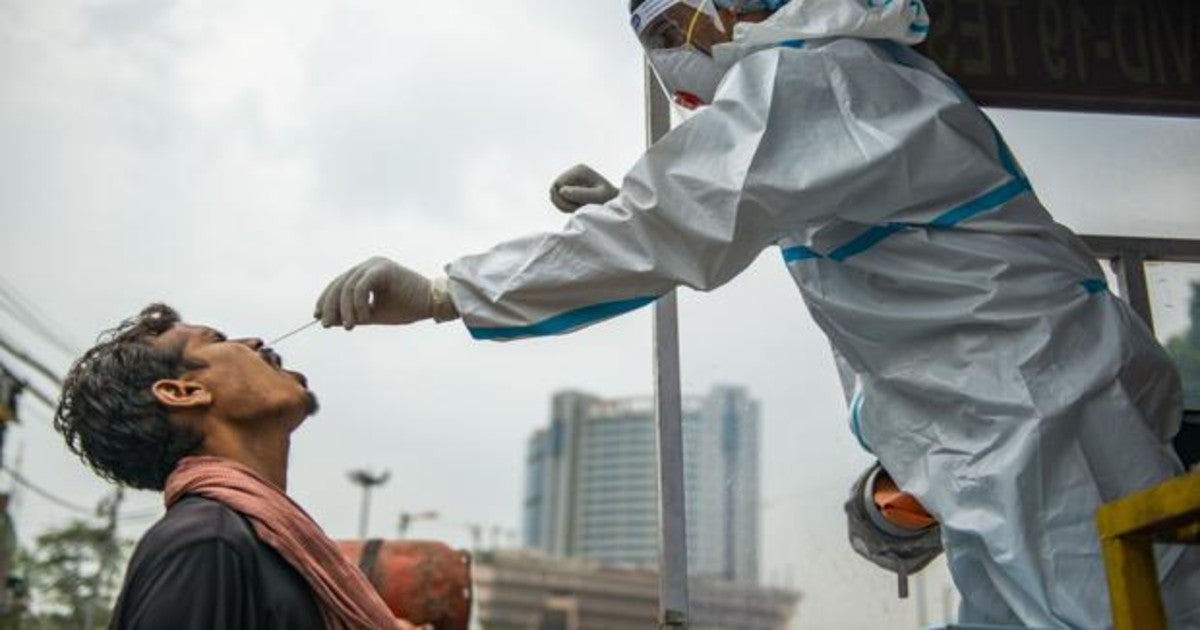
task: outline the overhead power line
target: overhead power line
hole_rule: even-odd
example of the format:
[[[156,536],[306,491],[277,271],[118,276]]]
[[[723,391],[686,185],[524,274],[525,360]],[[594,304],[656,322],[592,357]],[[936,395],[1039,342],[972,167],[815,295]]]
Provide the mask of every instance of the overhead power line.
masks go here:
[[[51,411],[56,411],[57,405],[55,397],[48,394],[38,387],[21,378],[0,361],[0,377],[6,376],[15,382],[18,388],[17,394],[29,393],[37,400],[42,403]]]
[[[127,513],[118,515],[117,520],[124,521],[130,521],[147,520],[160,517],[163,513],[163,510],[157,509],[147,509],[139,511]]]
[[[37,400],[47,406],[50,411],[57,411],[57,403],[53,398],[36,387],[27,382],[22,382],[22,393],[29,393]]]
[[[53,414],[57,412],[57,403],[54,396],[48,394],[36,386],[24,380],[17,379],[21,387],[20,394],[28,393],[36,400],[41,403]],[[23,411],[18,414],[18,419],[24,418],[27,414]],[[52,424],[52,420],[42,417],[46,422]]]
[[[81,506],[70,501],[57,496],[49,491],[30,481],[21,474],[6,466],[1,469],[6,473],[18,484],[50,502],[69,510],[79,513],[91,516],[96,516],[96,510],[87,507]]]
[[[63,328],[30,300],[19,292],[10,282],[0,276],[0,310],[5,311],[31,331],[37,333],[57,349],[72,358],[81,354],[79,344],[73,343],[71,336],[63,333]]]
[[[46,500],[60,507],[85,516],[95,517],[99,514],[96,509],[86,507],[60,497],[29,480],[19,473],[6,466],[0,468],[12,478],[14,482],[36,494]],[[140,520],[158,516],[162,511],[155,509],[144,509],[116,515],[116,520]]]
[[[0,288],[0,312],[7,313],[10,318],[45,341],[51,347],[59,351],[65,357],[75,357],[81,354],[78,350],[63,341],[51,331],[43,326],[37,321],[29,318],[12,302],[4,294]]]
[[[3,337],[0,337],[0,348],[53,382],[60,387],[63,385],[63,380],[57,373],[38,361]]]

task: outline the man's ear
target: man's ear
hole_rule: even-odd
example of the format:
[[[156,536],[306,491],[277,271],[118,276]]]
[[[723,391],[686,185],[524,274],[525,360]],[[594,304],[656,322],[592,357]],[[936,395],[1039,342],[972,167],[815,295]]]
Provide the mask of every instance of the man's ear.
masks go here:
[[[196,382],[176,379],[164,379],[155,382],[152,386],[152,391],[155,397],[159,402],[170,410],[179,410],[203,408],[209,406],[212,402],[211,392],[201,384]]]

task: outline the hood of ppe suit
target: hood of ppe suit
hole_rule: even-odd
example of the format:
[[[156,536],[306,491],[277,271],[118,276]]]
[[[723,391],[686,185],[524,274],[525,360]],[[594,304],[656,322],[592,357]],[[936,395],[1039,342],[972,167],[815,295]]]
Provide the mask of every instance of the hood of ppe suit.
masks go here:
[[[731,63],[759,49],[797,40],[815,40],[848,37],[864,39],[889,40],[908,45],[914,45],[923,41],[929,31],[930,19],[922,0],[792,0],[759,24],[744,22],[736,25],[732,42],[714,47],[714,57],[720,62]]]
[[[650,62],[668,92],[674,95],[676,102],[688,109],[711,103],[723,78],[738,61],[755,52],[780,45],[799,47],[810,41],[843,38],[887,40],[906,45],[921,43],[929,29],[929,17],[922,0],[759,0],[741,5],[741,10],[775,10],[768,18],[761,22],[742,22],[735,26],[732,40],[712,47],[710,54],[685,47],[675,50],[646,45]],[[647,2],[638,11],[649,11],[648,16],[635,12],[633,26],[642,37],[639,25],[648,27],[655,14]],[[714,0],[714,6],[723,8],[727,1]],[[674,5],[669,0],[665,0],[656,7]]]

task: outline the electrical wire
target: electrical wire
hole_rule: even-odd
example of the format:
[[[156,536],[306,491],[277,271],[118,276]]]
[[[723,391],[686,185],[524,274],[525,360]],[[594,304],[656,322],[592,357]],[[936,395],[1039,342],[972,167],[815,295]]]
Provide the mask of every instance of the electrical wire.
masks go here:
[[[0,336],[0,348],[54,382],[59,388],[64,383],[59,377],[43,365],[37,362],[9,344],[4,338]],[[29,393],[36,400],[46,406],[46,408],[53,412],[57,410],[56,397],[50,395],[27,380],[19,378],[9,370],[4,368],[10,375],[18,380],[22,393]]]
[[[86,513],[92,516],[96,516],[96,511],[85,508],[68,500],[61,498],[31,482],[13,469],[5,465],[0,465],[0,471],[9,473],[15,483],[29,489],[61,507],[80,513]],[[163,508],[145,508],[117,515],[117,521],[132,521],[145,520],[162,516]],[[28,415],[38,416],[39,420],[47,424],[52,424],[52,420],[41,413],[29,414],[23,414],[21,416]],[[51,404],[49,408],[53,411],[55,406]]]
[[[0,277],[0,309],[13,315],[15,319],[31,330],[38,332],[56,348],[72,356],[77,356],[81,353],[57,334],[41,323],[52,321],[30,301],[25,298],[2,277]],[[0,349],[27,366],[59,387],[63,386],[63,379],[58,373],[4,336],[0,334]],[[56,397],[49,395],[26,380],[22,380],[21,384],[24,390],[53,411],[57,408]]]
[[[17,378],[18,383],[21,387],[20,393],[28,393],[32,395],[34,399],[43,404],[46,408],[52,412],[56,412],[57,408],[57,404],[53,397],[47,394],[36,386],[24,380]],[[4,368],[1,364],[0,368]],[[17,414],[20,416],[25,414]],[[15,378],[15,375],[11,375]]]
[[[16,303],[3,293],[4,289],[0,288],[0,312],[6,313],[15,322],[42,339],[52,348],[60,352],[64,356],[73,358],[81,354],[78,350],[64,341],[56,334],[32,318]]]
[[[90,516],[96,516],[96,510],[79,505],[57,496],[49,491],[30,481],[19,473],[4,465],[1,469],[10,476],[14,482],[18,484],[50,502],[71,511]]]
[[[37,333],[57,349],[65,353],[68,357],[73,358],[82,354],[79,344],[73,343],[71,336],[63,333],[64,328],[42,310],[33,302],[19,292],[11,282],[0,276],[0,310],[4,310],[30,330]]]
[[[38,401],[45,405],[49,410],[53,412],[57,410],[57,403],[53,398],[28,382],[22,382],[22,393],[29,393]]]
[[[0,335],[0,348],[18,360],[22,362],[59,386],[63,386],[63,379],[55,372],[4,337]]]
[[[6,366],[0,362],[0,375],[15,380],[19,387],[19,394],[29,393],[36,400],[41,403],[49,410],[53,412],[57,411],[57,404],[54,397],[46,393],[38,387],[14,373]],[[23,412],[18,417],[24,416]]]
[[[157,509],[149,509],[145,510],[123,514],[119,514],[117,518],[120,521],[140,521],[159,518],[164,513],[163,510]]]
[[[32,482],[16,471],[6,466],[0,466],[0,470],[8,474],[13,481],[48,501],[63,508],[79,514],[94,517],[98,515],[97,510],[88,508],[62,498]],[[151,508],[116,515],[118,521],[142,520],[158,517],[163,512],[159,509]]]

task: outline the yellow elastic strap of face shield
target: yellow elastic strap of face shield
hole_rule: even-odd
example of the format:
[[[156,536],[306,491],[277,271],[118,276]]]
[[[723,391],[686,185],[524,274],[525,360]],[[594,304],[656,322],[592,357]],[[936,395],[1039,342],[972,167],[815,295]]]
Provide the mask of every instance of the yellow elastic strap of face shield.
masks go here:
[[[688,28],[685,39],[685,45],[690,45],[698,21],[707,3],[712,0],[702,0],[697,6]]]

